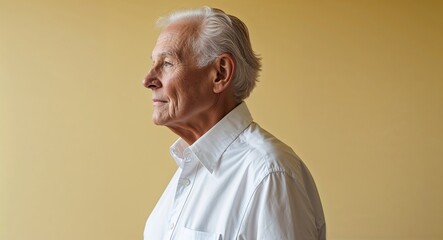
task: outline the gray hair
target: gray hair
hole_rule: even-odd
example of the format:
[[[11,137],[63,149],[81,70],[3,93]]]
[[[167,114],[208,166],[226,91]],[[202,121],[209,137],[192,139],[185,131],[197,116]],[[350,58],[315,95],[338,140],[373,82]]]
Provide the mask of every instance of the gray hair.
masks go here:
[[[240,102],[249,96],[256,84],[261,66],[260,58],[252,50],[247,27],[241,20],[234,16],[226,14],[222,10],[208,7],[204,7],[194,10],[181,11],[175,12],[166,17],[160,18],[157,23],[159,27],[163,28],[172,23],[183,20],[199,23],[197,35],[186,40],[191,49],[197,58],[197,62],[200,67],[206,66],[211,63],[222,53],[230,53],[234,58],[236,66],[232,81],[235,92],[236,101]]]

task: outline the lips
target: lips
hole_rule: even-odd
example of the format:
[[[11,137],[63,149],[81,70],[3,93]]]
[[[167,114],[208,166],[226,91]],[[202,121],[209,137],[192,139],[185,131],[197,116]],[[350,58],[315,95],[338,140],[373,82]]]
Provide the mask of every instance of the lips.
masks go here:
[[[157,105],[167,103],[167,101],[165,100],[159,99],[155,99],[155,98],[152,100],[154,105]]]

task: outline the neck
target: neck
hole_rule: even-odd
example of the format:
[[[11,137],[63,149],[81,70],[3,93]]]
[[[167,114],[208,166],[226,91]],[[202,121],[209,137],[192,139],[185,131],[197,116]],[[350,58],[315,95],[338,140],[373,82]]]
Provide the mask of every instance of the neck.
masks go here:
[[[187,124],[178,124],[167,126],[168,128],[180,137],[186,142],[191,145],[196,141],[208,131],[239,104],[234,101],[222,104],[216,104],[205,112],[203,112],[198,116],[189,121],[185,121]]]

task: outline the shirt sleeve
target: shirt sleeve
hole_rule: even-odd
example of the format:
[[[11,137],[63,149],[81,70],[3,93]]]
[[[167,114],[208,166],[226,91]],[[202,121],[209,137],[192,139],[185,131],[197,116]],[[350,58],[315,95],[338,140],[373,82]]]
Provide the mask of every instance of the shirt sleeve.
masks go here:
[[[313,179],[307,171],[308,176],[290,176],[284,172],[271,172],[259,184],[249,202],[239,230],[238,239],[248,239],[267,240],[271,239],[294,240],[325,240],[325,226],[323,218],[323,212],[319,213],[316,205],[320,204],[317,191],[313,182],[308,182]],[[312,196],[312,183],[314,188],[316,196]]]

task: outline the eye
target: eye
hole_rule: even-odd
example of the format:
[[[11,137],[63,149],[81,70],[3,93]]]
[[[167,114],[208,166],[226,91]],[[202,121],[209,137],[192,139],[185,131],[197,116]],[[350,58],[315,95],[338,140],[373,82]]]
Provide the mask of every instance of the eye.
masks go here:
[[[174,65],[170,62],[168,61],[163,61],[162,64],[163,67],[170,67]]]

